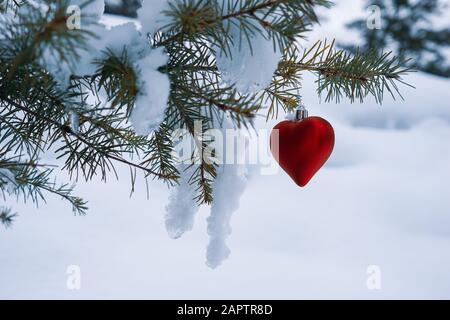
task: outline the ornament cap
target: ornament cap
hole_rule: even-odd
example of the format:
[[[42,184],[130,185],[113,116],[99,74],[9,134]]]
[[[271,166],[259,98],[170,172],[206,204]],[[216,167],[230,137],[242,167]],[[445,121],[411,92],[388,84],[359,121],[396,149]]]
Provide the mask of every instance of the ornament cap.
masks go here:
[[[302,120],[308,117],[308,110],[305,109],[307,108],[302,107],[300,108],[298,108],[295,112],[295,120],[298,121]]]
[[[295,111],[295,121],[299,121],[304,119],[308,117],[308,111],[305,106],[302,102],[303,101],[299,100],[299,105],[297,109]]]

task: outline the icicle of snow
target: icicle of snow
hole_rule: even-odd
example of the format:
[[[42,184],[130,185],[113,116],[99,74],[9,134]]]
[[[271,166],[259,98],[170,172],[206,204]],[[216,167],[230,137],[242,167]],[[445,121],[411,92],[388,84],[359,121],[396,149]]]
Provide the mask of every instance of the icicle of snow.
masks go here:
[[[232,230],[230,224],[231,216],[239,207],[240,198],[245,189],[247,179],[246,174],[246,168],[241,165],[225,165],[220,167],[218,171],[218,175],[214,183],[213,200],[210,217],[208,219],[208,233],[210,237],[209,243],[207,248],[206,263],[210,268],[217,268],[224,260],[228,258],[230,251],[226,244],[226,238],[230,235]]]
[[[226,244],[226,239],[231,233],[231,228],[230,223],[232,215],[239,207],[240,198],[245,188],[248,178],[248,167],[244,164],[240,164],[245,155],[236,153],[240,148],[235,145],[234,154],[238,163],[230,164],[219,164],[217,171],[217,176],[213,184],[213,202],[211,206],[211,213],[207,220],[207,232],[210,237],[206,252],[206,264],[211,268],[216,268],[229,256],[230,251]],[[199,209],[197,203],[193,200],[196,194],[196,189],[187,183],[193,172],[194,168],[192,167],[185,171],[186,165],[180,165],[179,170],[181,174],[179,185],[172,192],[169,198],[169,203],[166,207],[165,224],[170,237],[176,239],[182,236],[185,232],[190,231],[193,227],[195,216]],[[238,139],[237,143],[248,148],[248,142],[249,136],[245,133],[239,133],[237,136],[233,134],[231,139]],[[221,133],[224,138],[230,137],[225,130],[229,129],[233,129],[232,122],[228,119],[223,119]],[[217,159],[226,159],[226,154],[219,155],[225,151],[221,146],[226,145],[214,145],[217,155]]]
[[[148,33],[153,34],[157,31],[165,26],[168,22],[169,18],[162,14],[163,10],[169,9],[169,0],[143,0],[141,8],[138,9],[137,13],[139,22],[141,23],[142,28],[141,30],[144,35]]]
[[[2,168],[0,168],[0,184],[4,184],[6,185],[6,189],[9,194],[12,194],[17,185],[17,182],[14,173],[8,169]]]
[[[211,268],[217,268],[224,260],[228,258],[230,251],[226,244],[226,240],[232,231],[230,223],[232,215],[239,207],[240,198],[245,189],[246,184],[248,177],[248,170],[247,166],[239,162],[232,164],[223,164],[218,167],[217,172],[217,176],[213,184],[213,201],[211,207],[211,213],[207,220],[207,231],[210,238],[206,254],[206,264]],[[248,147],[248,135],[240,133],[237,136],[237,144],[245,145],[244,153]],[[222,124],[222,132],[224,137],[230,137],[226,134],[226,130],[233,129],[232,123],[229,119],[225,118]],[[224,150],[216,150],[218,153],[223,152],[234,152],[236,161],[245,158],[245,155],[237,153],[239,149],[235,146],[234,150],[222,149]],[[223,154],[222,159],[226,159],[227,154]]]
[[[176,239],[182,236],[186,232],[192,230],[194,223],[194,218],[199,208],[194,199],[195,195],[195,188],[188,182],[193,172],[192,168],[187,169],[186,166],[180,166],[179,169],[180,174],[179,185],[173,189],[169,198],[169,203],[166,207],[165,223],[167,232],[172,239]]]
[[[167,56],[162,48],[158,48],[153,50],[146,56],[137,62],[137,67],[140,71],[138,84],[140,91],[136,99],[135,105],[130,117],[131,123],[136,133],[140,135],[147,135],[154,131],[164,119],[164,114],[167,104],[170,92],[170,82],[168,76],[158,71],[157,68],[167,63]]]

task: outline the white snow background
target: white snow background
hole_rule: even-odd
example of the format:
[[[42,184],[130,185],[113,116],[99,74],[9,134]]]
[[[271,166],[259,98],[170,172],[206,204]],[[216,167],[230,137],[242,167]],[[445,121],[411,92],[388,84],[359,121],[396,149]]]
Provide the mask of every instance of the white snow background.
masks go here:
[[[254,176],[248,183],[232,220],[233,234],[226,240],[232,254],[219,268],[212,270],[205,265],[205,248],[208,242],[206,231],[210,208],[202,207],[195,218],[193,229],[178,240],[170,240],[165,229],[164,218],[169,192],[165,186],[156,182],[150,184],[150,200],[146,199],[145,185],[142,181],[131,199],[129,195],[130,187],[126,169],[121,170],[123,178],[118,182],[112,178],[105,184],[98,182],[78,183],[77,193],[89,200],[90,211],[86,217],[73,216],[67,203],[53,197],[37,209],[31,204],[23,205],[11,200],[7,201],[20,215],[11,229],[0,231],[0,299],[29,298],[61,298],[65,299],[94,298],[182,298],[186,299],[245,298],[289,299],[312,298],[450,298],[450,81],[418,73],[408,76],[407,81],[418,88],[401,87],[405,100],[394,101],[387,95],[382,108],[371,100],[361,105],[343,101],[340,105],[320,103],[315,91],[314,77],[305,74],[302,94],[311,114],[323,116],[333,124],[336,132],[336,147],[331,159],[306,188],[298,188],[283,171],[271,176]],[[339,1],[338,5],[324,14],[328,19],[309,36],[309,43],[325,38],[358,38],[343,28],[343,23],[362,13],[356,8],[355,1]],[[69,265],[78,265],[81,269],[81,290],[68,290],[66,269]],[[368,290],[366,283],[370,264],[381,267],[381,290]],[[266,123],[262,120],[257,123],[258,128],[271,128],[277,121]],[[65,181],[62,173],[58,180]]]

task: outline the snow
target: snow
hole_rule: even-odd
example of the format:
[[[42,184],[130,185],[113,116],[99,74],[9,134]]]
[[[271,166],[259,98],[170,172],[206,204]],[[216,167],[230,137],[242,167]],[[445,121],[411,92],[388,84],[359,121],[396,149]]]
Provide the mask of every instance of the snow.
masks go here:
[[[93,62],[103,57],[107,48],[120,57],[125,47],[131,62],[135,62],[134,66],[138,74],[138,83],[139,91],[134,108],[131,114],[130,121],[137,134],[142,135],[148,135],[154,131],[164,119],[164,115],[170,91],[170,84],[168,76],[158,72],[158,68],[166,63],[168,58],[162,48],[151,50],[146,37],[139,32],[136,23],[129,22],[114,26],[105,25],[102,17],[104,9],[104,0],[97,0],[82,8],[82,27],[96,35],[88,39],[85,48],[77,50],[78,59],[61,64],[61,58],[53,46],[43,46],[41,62],[52,75],[63,91],[70,86],[70,76],[74,74],[87,75],[95,73],[96,66]],[[158,6],[145,5],[138,11],[142,14],[159,12]],[[147,20],[141,23],[149,30],[151,25],[156,26],[158,22]],[[71,5],[81,5],[84,0],[71,1]],[[76,126],[77,120],[73,118],[73,110],[70,114]],[[140,19],[149,18],[146,14]]]
[[[78,133],[79,133],[79,126],[80,126],[79,122],[79,118],[78,113],[77,114],[74,110],[70,110],[70,109],[66,112],[68,112],[70,120],[70,127],[73,132]]]
[[[169,198],[169,202],[166,208],[165,223],[168,234],[172,239],[179,239],[184,233],[192,230],[194,225],[194,218],[199,209],[199,207],[195,200],[196,188],[189,184],[189,180],[193,172],[193,167],[188,167],[185,165],[181,165],[178,169],[180,173],[180,177],[178,186],[174,187]]]
[[[249,149],[249,135],[241,131],[234,132],[234,127],[230,119],[227,117],[222,120],[222,128],[212,135],[215,137],[221,132],[223,146],[217,140],[210,147],[216,150],[215,155],[219,162],[217,170],[217,176],[213,184],[213,201],[210,210],[210,215],[207,219],[207,232],[209,236],[209,242],[206,251],[206,265],[213,269],[218,267],[229,257],[231,252],[226,243],[227,239],[232,233],[231,222],[232,215],[239,209],[240,199],[244,192],[249,175],[250,166],[243,161]],[[226,159],[234,160],[234,164],[230,164]],[[239,146],[244,146],[244,150],[239,150]],[[226,148],[232,144],[232,149]],[[231,135],[229,130],[233,130]],[[236,142],[235,146],[232,142]]]
[[[138,9],[138,19],[142,27],[142,33],[145,34],[149,33],[152,34],[166,26],[170,22],[169,18],[164,15],[160,13],[169,8],[169,0],[143,0],[141,8]]]
[[[11,228],[0,233],[0,298],[88,298],[214,299],[218,298],[253,299],[331,298],[335,299],[450,298],[450,257],[447,253],[450,243],[450,201],[448,197],[448,182],[450,178],[450,100],[449,81],[416,72],[405,79],[418,88],[401,87],[405,101],[387,98],[381,107],[371,99],[362,105],[344,101],[339,105],[321,103],[316,94],[315,78],[305,73],[301,93],[311,115],[319,115],[330,121],[335,128],[336,144],[332,157],[306,188],[298,188],[282,170],[273,175],[255,175],[249,181],[234,167],[222,172],[217,183],[230,187],[216,189],[218,207],[183,212],[182,201],[168,200],[170,192],[162,183],[150,182],[150,199],[146,200],[146,188],[142,179],[137,179],[135,196],[128,198],[130,181],[78,183],[77,192],[90,201],[88,216],[73,216],[67,203],[50,196],[47,203],[37,209],[30,205],[17,204],[14,198],[5,203],[21,215]],[[309,37],[309,44],[319,39],[351,36],[341,28],[345,19],[358,14],[354,3],[343,1],[328,14],[328,20]],[[222,260],[231,247],[232,255],[220,267],[213,270],[204,265],[204,250],[208,232],[211,246],[219,245],[208,260],[210,264]],[[81,267],[81,290],[68,290],[66,269],[70,264]],[[187,231],[180,240],[174,241],[167,236],[167,207],[178,203],[177,217],[186,214],[185,218],[169,223],[174,236]],[[373,265],[380,266],[382,290],[367,290],[367,269]],[[281,113],[279,119],[266,123],[262,118],[255,122],[255,127],[270,129],[285,116]],[[228,238],[230,214],[233,210],[233,236]],[[120,177],[125,178],[128,172],[126,168],[119,168]],[[57,179],[63,182],[67,177],[62,172]]]
[[[167,106],[170,90],[170,82],[167,75],[161,73],[157,70],[159,66],[166,64],[168,57],[163,48],[159,48],[153,50],[143,58],[137,61],[137,67],[140,72],[139,76],[140,80],[138,85],[140,90],[136,100],[135,106],[130,116],[130,120],[136,133],[140,135],[147,135],[154,131],[164,119],[164,113]]]
[[[80,10],[80,28],[88,31],[94,33],[96,37],[88,37],[86,43],[86,48],[79,49],[73,53],[74,58],[68,61],[63,59],[60,55],[58,49],[46,43],[41,43],[42,57],[40,63],[53,77],[63,91],[67,89],[70,85],[70,75],[76,74],[75,69],[79,75],[91,74],[96,70],[93,62],[103,48],[104,38],[108,36],[107,30],[99,23],[104,11],[104,0],[97,0],[90,2],[87,6],[85,0],[71,0],[69,5],[82,7],[80,6],[84,5]],[[76,14],[76,11],[69,11],[70,14]],[[71,22],[69,18],[68,23]],[[26,6],[22,8],[28,8]]]
[[[125,47],[131,62],[135,62],[133,66],[138,74],[138,82],[139,92],[136,98],[135,106],[131,114],[130,121],[137,134],[142,135],[150,135],[162,122],[170,91],[170,83],[167,75],[160,73],[157,69],[166,63],[168,58],[162,48],[152,50],[149,45],[145,34],[138,31],[138,25],[134,22],[129,22],[114,26],[109,25],[103,18],[104,0],[97,0],[82,8],[81,7],[82,21],[81,27],[93,33],[96,37],[91,37],[87,40],[86,48],[80,49],[75,53],[78,57],[72,61],[61,62],[57,49],[50,46],[44,46],[41,64],[52,74],[62,91],[70,86],[70,78],[71,74],[86,75],[95,73],[96,65],[92,62],[102,58],[107,48],[117,55],[121,55]],[[145,19],[140,22],[146,32],[154,28],[159,28],[158,20],[149,19],[159,13],[163,6],[156,3],[145,2],[143,6],[139,11],[139,19]],[[72,6],[84,4],[84,0],[71,1]]]
[[[251,29],[246,36],[242,32],[241,22],[232,20],[232,22],[224,22],[224,29],[229,30],[230,36],[227,43],[228,45],[225,49],[217,48],[216,57],[217,66],[222,76],[222,80],[229,85],[234,85],[238,91],[245,94],[250,93],[257,93],[269,86],[282,56],[282,48],[274,45],[274,41],[268,37],[265,31],[261,31],[261,26],[255,21],[249,21],[249,23],[256,24],[255,29]],[[222,12],[228,12],[231,2],[222,2]],[[260,19],[264,18],[264,13],[256,13]],[[261,32],[255,31],[260,30]]]
[[[207,220],[208,225],[207,230],[209,241],[206,252],[206,265],[213,269],[217,268],[222,262],[228,258],[231,252],[226,243],[227,238],[231,233],[231,216],[239,207],[239,201],[244,191],[248,176],[248,165],[242,164],[237,165],[225,164],[223,160],[227,158],[243,156],[238,154],[236,148],[227,155],[225,146],[231,142],[226,139],[239,140],[238,144],[248,149],[248,135],[240,131],[227,135],[227,130],[234,129],[231,120],[227,117],[222,120],[222,128],[208,131],[203,134],[216,138],[209,146],[210,152],[215,151],[215,162],[217,166],[217,176],[213,184],[213,202],[210,208],[210,215]],[[188,183],[196,167],[184,163],[189,157],[183,159],[181,154],[184,148],[191,145],[193,139],[184,137],[181,141],[182,147],[176,146],[179,150],[177,156],[182,164],[178,168],[181,175],[178,186],[173,189],[169,198],[169,203],[166,207],[165,223],[169,236],[173,239],[177,239],[187,232],[193,229],[195,216],[199,210],[198,205],[194,199],[197,193],[196,185]],[[223,145],[217,140],[219,135],[222,139]]]
[[[91,1],[81,0],[71,0],[69,1],[70,5],[74,5],[79,7],[81,8],[82,15],[83,19],[84,19],[89,22],[97,22],[102,18],[105,8],[105,1],[103,0],[95,0]]]
[[[227,246],[226,241],[227,237],[231,234],[231,217],[233,213],[239,209],[240,198],[244,192],[247,180],[247,171],[245,166],[241,165],[221,165],[218,170],[218,174],[213,186],[213,196],[214,200],[211,207],[211,213],[207,220],[208,225],[207,230],[210,237],[207,249],[207,259],[206,264],[210,267],[214,269],[221,265],[224,260],[228,258],[230,254],[230,250]]]
[[[13,194],[15,187],[16,189],[17,183],[16,178],[13,172],[8,169],[2,168],[0,168],[0,185],[6,185],[6,191],[11,195]]]
[[[245,37],[240,38],[239,28],[234,25],[230,27],[232,41],[229,45],[230,52],[219,50],[216,55],[217,65],[224,82],[230,85],[234,84],[237,90],[242,93],[256,93],[266,88],[271,82],[273,75],[282,56],[281,50],[274,48],[273,41],[265,38],[262,34],[258,33],[251,36],[251,47]]]
[[[21,215],[9,230],[0,233],[0,298],[199,298],[278,298],[450,298],[450,258],[447,253],[450,243],[450,202],[447,195],[450,176],[450,122],[435,111],[449,108],[450,94],[447,81],[420,74],[413,74],[407,78],[417,89],[403,89],[406,102],[387,100],[382,108],[369,101],[366,105],[335,104],[319,104],[312,77],[305,76],[302,94],[311,114],[323,116],[333,124],[336,132],[336,147],[331,159],[305,189],[299,189],[282,170],[274,175],[252,177],[240,199],[240,206],[233,215],[233,235],[226,241],[233,254],[220,267],[213,270],[203,264],[210,208],[202,207],[196,215],[194,228],[177,241],[170,240],[165,229],[165,209],[170,191],[158,182],[150,184],[150,200],[146,199],[145,183],[138,178],[136,194],[130,199],[126,168],[119,171],[122,181],[78,183],[77,192],[90,201],[88,215],[84,217],[73,216],[68,205],[56,197],[49,197],[48,204],[36,209],[31,205],[16,204],[13,198],[6,203]],[[70,265],[79,265],[81,269],[81,291],[66,290],[66,268]],[[382,291],[371,291],[366,288],[367,268],[371,265],[381,266]],[[386,126],[391,115],[404,112],[406,127]],[[367,122],[355,124],[347,118],[353,114],[346,108],[354,108],[366,115]],[[383,114],[386,121],[366,125],[374,114]],[[425,99],[428,112],[419,117],[412,115],[422,110]],[[271,128],[277,121],[256,124],[261,128]],[[62,181],[66,178],[62,173],[57,179]],[[450,116],[450,107],[445,115]]]

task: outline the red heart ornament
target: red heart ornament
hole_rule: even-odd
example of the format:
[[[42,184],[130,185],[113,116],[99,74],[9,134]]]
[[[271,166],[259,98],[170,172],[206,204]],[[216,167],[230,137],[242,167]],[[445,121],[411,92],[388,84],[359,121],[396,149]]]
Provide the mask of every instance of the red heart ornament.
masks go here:
[[[304,187],[325,163],[331,155],[334,147],[335,137],[333,128],[329,122],[322,118],[318,117],[309,117],[299,121],[284,121],[276,125],[272,131],[270,141],[270,147],[273,155],[279,164],[300,187]]]

